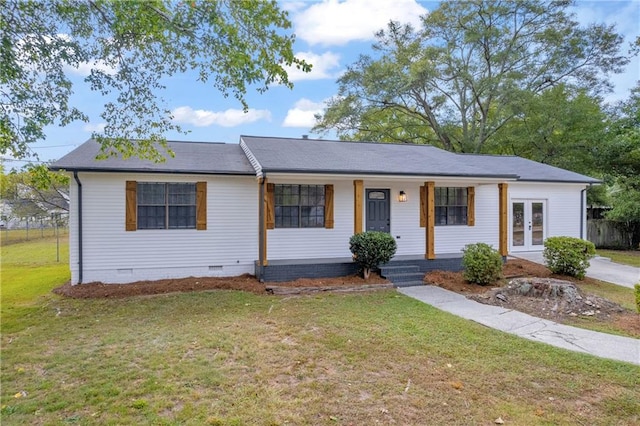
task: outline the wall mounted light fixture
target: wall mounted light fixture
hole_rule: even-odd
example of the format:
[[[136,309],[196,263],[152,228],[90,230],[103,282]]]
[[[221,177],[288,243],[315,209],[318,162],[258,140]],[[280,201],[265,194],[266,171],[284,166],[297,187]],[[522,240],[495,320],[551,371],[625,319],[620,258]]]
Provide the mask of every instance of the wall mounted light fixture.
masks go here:
[[[404,190],[399,192],[398,201],[401,202],[406,202],[407,200],[407,195]]]

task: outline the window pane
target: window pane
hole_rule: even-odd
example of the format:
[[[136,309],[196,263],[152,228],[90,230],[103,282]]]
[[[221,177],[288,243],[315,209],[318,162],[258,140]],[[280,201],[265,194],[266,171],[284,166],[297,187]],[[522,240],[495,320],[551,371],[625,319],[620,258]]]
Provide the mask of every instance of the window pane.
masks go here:
[[[196,191],[195,184],[191,183],[176,183],[172,184],[168,184],[168,201],[169,205],[196,205]]]
[[[436,206],[435,211],[435,225],[446,225],[447,223],[447,208],[445,207],[440,206]]]
[[[159,183],[137,183],[137,199],[138,205],[164,205],[165,201],[165,184]]]
[[[196,206],[169,206],[169,229],[194,229],[196,224],[195,216],[196,216]]]
[[[138,206],[138,229],[165,229],[165,215],[166,211],[164,206]]]

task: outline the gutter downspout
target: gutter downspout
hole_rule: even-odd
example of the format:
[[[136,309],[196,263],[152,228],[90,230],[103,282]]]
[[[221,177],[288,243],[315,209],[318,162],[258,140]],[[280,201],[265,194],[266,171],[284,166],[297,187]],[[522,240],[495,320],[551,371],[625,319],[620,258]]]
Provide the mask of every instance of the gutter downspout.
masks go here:
[[[580,239],[585,239],[585,231],[584,233],[585,227],[585,214],[586,200],[586,196],[585,192],[594,184],[590,183],[588,186],[581,190],[581,196],[580,219]]]
[[[82,184],[78,177],[78,172],[74,170],[73,174],[74,178],[78,186],[78,264],[79,268],[78,279],[78,284],[82,284],[83,278],[83,250],[82,243],[83,239],[82,216]]]
[[[265,222],[265,202],[264,202],[266,191],[265,193],[266,178],[266,174],[262,174],[259,191],[259,241],[258,278],[262,279],[264,272],[264,260],[265,256],[264,249]]]

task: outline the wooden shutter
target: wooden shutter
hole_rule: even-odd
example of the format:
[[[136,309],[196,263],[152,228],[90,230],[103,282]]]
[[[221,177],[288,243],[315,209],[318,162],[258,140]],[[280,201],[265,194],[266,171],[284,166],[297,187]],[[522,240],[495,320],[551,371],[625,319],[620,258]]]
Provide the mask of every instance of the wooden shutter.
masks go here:
[[[425,182],[424,189],[425,187],[426,209],[427,214],[426,223],[426,249],[425,258],[430,260],[435,259],[435,187],[435,183],[431,181]]]
[[[265,197],[265,203],[266,209],[265,208],[266,229],[275,229],[275,184],[271,183],[267,183],[267,189]]]
[[[334,208],[334,186],[328,183],[325,187],[325,205],[324,210],[325,228],[330,229],[334,229],[334,216],[333,212]]]
[[[427,205],[426,186],[420,186],[420,227],[426,227],[427,221]]]
[[[467,226],[475,226],[475,187],[468,187],[467,190]]]
[[[125,231],[137,231],[137,181],[126,181],[126,189],[125,212]]]
[[[363,193],[364,193],[362,180],[353,180],[354,188],[354,234],[362,233],[363,229]]]
[[[196,182],[196,230],[207,230],[207,182]]]

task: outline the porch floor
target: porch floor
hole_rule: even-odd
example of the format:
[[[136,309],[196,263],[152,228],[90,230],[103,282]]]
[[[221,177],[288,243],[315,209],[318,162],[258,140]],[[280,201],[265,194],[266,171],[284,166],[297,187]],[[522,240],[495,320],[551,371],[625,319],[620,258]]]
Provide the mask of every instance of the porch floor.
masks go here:
[[[345,276],[356,274],[359,266],[349,257],[337,257],[335,258],[281,259],[269,260],[268,266],[261,266],[256,262],[256,276],[265,282],[278,282],[289,281],[301,278],[321,278]],[[426,272],[434,270],[443,270],[458,271],[462,269],[462,253],[457,254],[441,254],[432,260],[425,259],[423,255],[404,255],[396,256],[388,263],[380,266],[381,276],[386,277],[396,285],[416,285],[421,283],[421,278]]]

